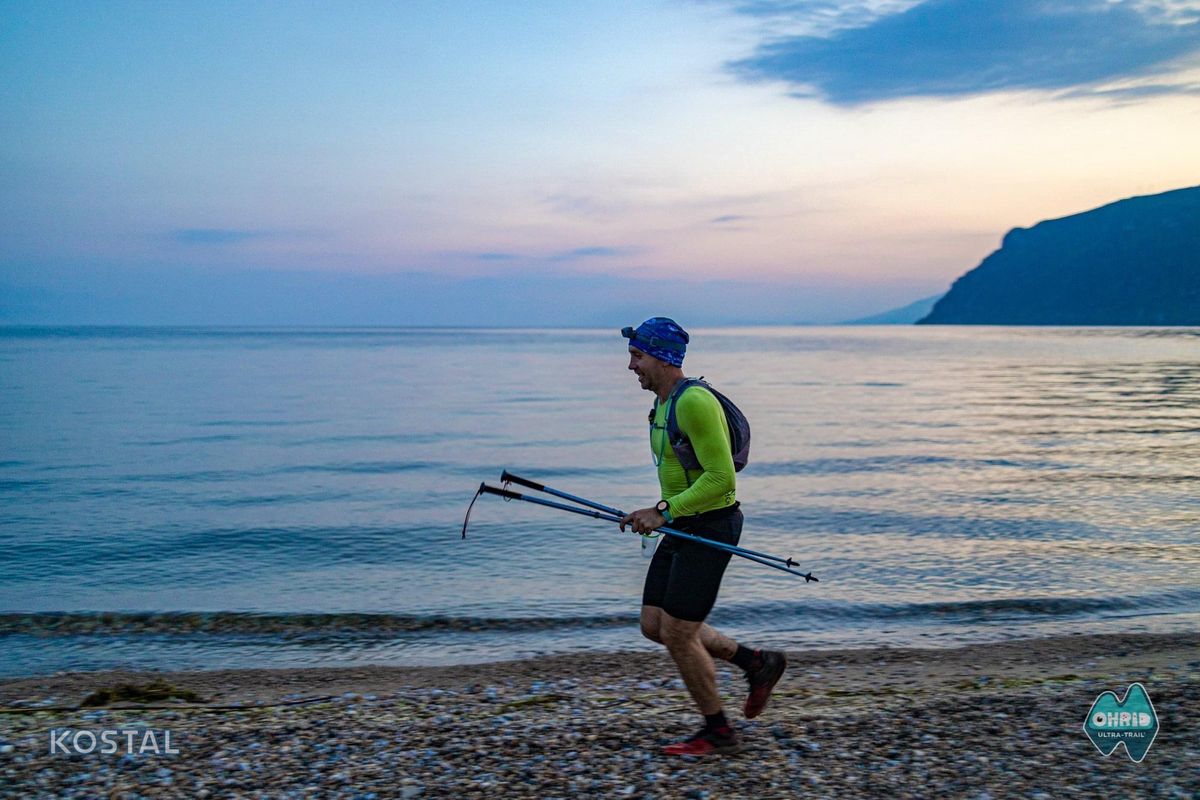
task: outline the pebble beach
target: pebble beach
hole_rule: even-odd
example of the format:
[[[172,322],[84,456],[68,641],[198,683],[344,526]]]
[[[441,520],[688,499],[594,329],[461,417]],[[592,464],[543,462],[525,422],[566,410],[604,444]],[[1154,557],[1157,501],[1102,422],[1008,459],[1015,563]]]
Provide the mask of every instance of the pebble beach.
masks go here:
[[[944,650],[874,649],[789,652],[790,666],[764,714],[754,721],[741,720],[742,678],[728,665],[718,664],[719,684],[745,745],[739,755],[675,760],[657,754],[659,746],[692,733],[699,721],[669,660],[654,653],[587,654],[445,668],[385,667],[149,673],[73,673],[0,680],[0,793],[5,797],[212,797],[357,798],[474,797],[833,798],[890,796],[976,798],[1145,797],[1194,798],[1200,795],[1200,634],[1077,636],[976,645]],[[1081,731],[1096,695],[1110,689],[1122,695],[1133,681],[1147,687],[1161,728],[1145,760],[1134,764],[1121,748],[1105,758]],[[172,753],[50,753],[50,736],[64,729],[170,731]],[[150,683],[175,687],[181,696],[153,702],[114,701],[102,707],[81,706],[98,689]]]

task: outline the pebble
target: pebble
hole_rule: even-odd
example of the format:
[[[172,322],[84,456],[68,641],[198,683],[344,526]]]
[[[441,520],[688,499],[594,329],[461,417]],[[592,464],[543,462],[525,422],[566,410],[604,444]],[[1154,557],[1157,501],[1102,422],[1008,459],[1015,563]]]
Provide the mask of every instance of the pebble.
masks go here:
[[[873,797],[960,797],[979,800],[1008,797],[1123,796],[1194,797],[1200,792],[1189,712],[1200,705],[1197,676],[1157,677],[1151,692],[1162,727],[1150,756],[1153,769],[1133,768],[1120,750],[1107,760],[1094,751],[1079,729],[1092,698],[1051,683],[1007,688],[996,679],[988,691],[947,689],[929,693],[829,696],[812,687],[800,671],[757,721],[736,721],[748,752],[735,757],[681,761],[659,756],[657,745],[689,735],[696,717],[678,678],[641,675],[527,679],[447,688],[399,688],[392,695],[340,694],[334,703],[280,707],[268,714],[249,708],[218,713],[139,712],[136,720],[147,727],[176,730],[183,751],[173,758],[138,756],[75,758],[50,757],[45,749],[45,732],[52,727],[84,727],[85,713],[0,716],[0,785],[25,787],[25,795],[71,798],[149,796],[343,798],[424,797],[553,798],[629,796],[675,798],[765,797],[846,798]],[[744,686],[737,675],[720,679],[724,696],[739,699]],[[129,712],[109,712],[114,726],[133,722]],[[551,692],[563,696],[551,703],[519,703]],[[796,700],[796,687],[812,692]],[[839,671],[831,681],[851,680]]]

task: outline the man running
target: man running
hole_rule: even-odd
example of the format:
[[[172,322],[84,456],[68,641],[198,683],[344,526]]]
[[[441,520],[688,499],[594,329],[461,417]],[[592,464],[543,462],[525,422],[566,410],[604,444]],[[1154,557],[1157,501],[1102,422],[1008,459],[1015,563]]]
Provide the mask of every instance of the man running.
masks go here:
[[[674,388],[686,378],[681,368],[689,335],[671,319],[656,316],[623,333],[629,340],[629,369],[635,372],[642,388],[657,395],[650,420],[651,449],[658,472],[662,500],[655,506],[631,512],[620,521],[622,532],[627,524],[644,535],[664,526],[731,545],[739,542],[743,519],[736,497],[735,469],[731,452],[729,427],[719,401],[704,386],[690,385],[671,401]],[[688,740],[666,746],[662,752],[669,755],[703,755],[738,751],[738,737],[726,718],[716,684],[714,657],[733,663],[744,671],[750,687],[743,711],[747,719],[760,714],[787,664],[783,653],[748,649],[704,623],[715,602],[730,553],[663,535],[646,575],[640,619],[643,636],[666,646],[705,722],[702,730]],[[675,403],[678,428],[688,438],[702,468],[686,471],[668,441],[667,428],[670,402]]]

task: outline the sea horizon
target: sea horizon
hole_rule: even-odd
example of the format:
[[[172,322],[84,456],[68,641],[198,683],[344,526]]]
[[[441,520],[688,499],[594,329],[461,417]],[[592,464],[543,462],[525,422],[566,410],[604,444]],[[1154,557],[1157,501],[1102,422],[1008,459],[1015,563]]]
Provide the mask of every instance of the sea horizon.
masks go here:
[[[174,330],[212,329],[217,330],[480,330],[512,331],[517,330],[619,330],[619,327],[596,325],[486,325],[452,324],[409,325],[401,324],[280,324],[253,323],[239,324],[217,323],[18,323],[0,321],[0,329],[28,329],[35,330],[80,329],[117,330],[125,329]],[[1200,330],[1200,325],[1125,325],[1115,324],[1093,325],[1019,325],[986,323],[918,325],[914,323],[868,323],[846,322],[833,323],[779,322],[699,323],[693,326],[696,330],[763,328],[860,328],[883,329],[992,329],[1079,330],[1163,330],[1177,331]]]

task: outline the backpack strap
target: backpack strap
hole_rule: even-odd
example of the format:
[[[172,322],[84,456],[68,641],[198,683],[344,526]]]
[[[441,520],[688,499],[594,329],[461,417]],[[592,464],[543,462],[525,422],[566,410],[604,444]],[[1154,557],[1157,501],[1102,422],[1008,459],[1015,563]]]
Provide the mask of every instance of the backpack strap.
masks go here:
[[[687,388],[694,385],[706,385],[702,376],[698,378],[685,378],[678,382],[672,390],[667,402],[669,403],[666,424],[668,440],[671,445],[675,445],[687,438],[678,425],[676,414],[676,407],[678,399]]]
[[[692,453],[691,458],[695,460],[694,454],[691,450],[690,441],[679,427],[676,414],[677,403],[679,398],[687,388],[696,385],[708,386],[702,378],[684,378],[673,388],[668,400],[669,405],[667,415],[666,432],[668,444],[680,459],[683,472],[689,488],[692,484],[692,480],[689,474],[689,469],[680,453],[679,447],[685,444],[685,452]]]

